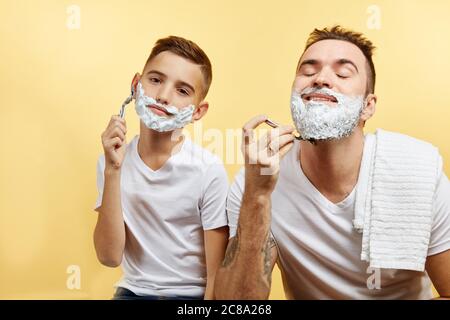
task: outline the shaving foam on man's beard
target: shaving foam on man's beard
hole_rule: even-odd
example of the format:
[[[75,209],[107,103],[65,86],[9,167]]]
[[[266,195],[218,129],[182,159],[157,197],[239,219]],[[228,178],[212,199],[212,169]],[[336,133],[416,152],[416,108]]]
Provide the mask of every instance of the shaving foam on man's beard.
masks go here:
[[[180,109],[174,106],[165,106],[159,103],[153,97],[146,96],[141,81],[137,85],[137,89],[135,103],[135,108],[138,115],[145,125],[149,128],[159,132],[163,132],[172,131],[176,129],[182,128],[192,121],[192,117],[195,106],[191,105]],[[165,116],[161,116],[154,113],[154,112],[146,106],[155,105],[169,113],[171,115]]]
[[[294,123],[302,138],[306,140],[321,140],[340,139],[349,136],[357,125],[364,106],[364,100],[363,96],[350,97],[327,88],[307,88],[300,93],[293,91],[291,98],[291,113]],[[316,101],[312,100],[304,102],[301,96],[313,93],[323,94],[334,97],[337,101],[333,107],[322,101]]]

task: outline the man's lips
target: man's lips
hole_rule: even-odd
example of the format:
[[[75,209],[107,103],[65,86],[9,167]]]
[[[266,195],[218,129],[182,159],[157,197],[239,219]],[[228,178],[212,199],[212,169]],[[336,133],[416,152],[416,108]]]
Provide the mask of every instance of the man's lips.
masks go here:
[[[163,108],[162,108],[157,105],[153,104],[151,105],[147,105],[147,108],[151,109],[155,114],[162,116],[172,116],[172,114],[168,112]]]
[[[313,93],[309,94],[306,94],[302,95],[302,99],[306,100],[307,101],[325,101],[337,103],[337,99],[333,96],[325,94],[319,93]]]

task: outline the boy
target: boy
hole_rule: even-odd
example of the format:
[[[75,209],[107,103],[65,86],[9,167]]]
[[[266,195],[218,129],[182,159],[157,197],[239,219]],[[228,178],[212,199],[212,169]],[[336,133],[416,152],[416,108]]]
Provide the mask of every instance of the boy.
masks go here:
[[[95,248],[99,261],[106,266],[115,267],[122,265],[124,275],[116,285],[117,290],[113,299],[212,299],[215,272],[224,255],[228,234],[225,204],[228,185],[226,172],[218,158],[182,136],[182,128],[187,124],[201,119],[208,111],[208,103],[204,101],[212,79],[211,63],[203,50],[190,40],[172,36],[157,41],[144,67],[142,74],[135,74],[132,83],[132,91],[140,121],[140,134],[126,145],[126,121],[118,116],[113,116],[102,136],[104,155],[100,156],[97,166],[97,184],[99,193],[95,210],[99,213],[94,235]]]

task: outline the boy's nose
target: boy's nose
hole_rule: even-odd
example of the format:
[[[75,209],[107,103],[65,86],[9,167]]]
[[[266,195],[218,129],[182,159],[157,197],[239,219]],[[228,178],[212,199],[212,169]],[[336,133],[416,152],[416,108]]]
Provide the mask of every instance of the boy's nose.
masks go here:
[[[169,88],[162,86],[161,85],[159,92],[158,90],[157,95],[155,99],[158,103],[166,105],[169,105]]]

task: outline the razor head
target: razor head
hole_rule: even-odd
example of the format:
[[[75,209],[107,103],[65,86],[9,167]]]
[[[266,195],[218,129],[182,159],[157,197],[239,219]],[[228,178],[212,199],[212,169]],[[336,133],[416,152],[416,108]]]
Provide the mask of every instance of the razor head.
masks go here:
[[[278,126],[280,125],[275,122],[269,119],[267,119],[266,118],[265,123],[273,128],[275,128],[280,127]],[[298,134],[293,134],[295,138],[295,139],[300,140],[306,140],[302,138],[300,134],[296,133]]]

